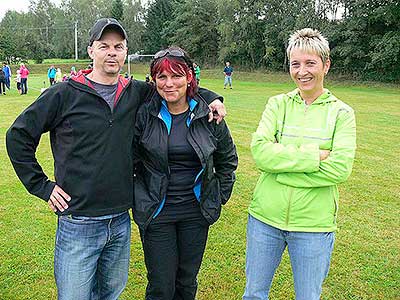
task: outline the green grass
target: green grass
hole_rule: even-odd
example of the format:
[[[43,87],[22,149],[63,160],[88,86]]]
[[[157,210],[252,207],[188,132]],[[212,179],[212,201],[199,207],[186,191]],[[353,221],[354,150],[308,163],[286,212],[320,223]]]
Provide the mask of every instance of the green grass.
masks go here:
[[[398,144],[400,140],[400,94],[398,86],[376,84],[372,87],[331,81],[327,86],[340,98],[356,110],[358,147],[353,173],[349,180],[340,186],[341,195],[337,234],[330,273],[324,285],[322,299],[341,300],[381,299],[386,300],[400,299],[400,272],[399,255],[400,241],[398,228],[400,223],[400,169]],[[211,229],[208,243],[199,278],[198,300],[240,300],[245,284],[244,268],[245,264],[245,236],[247,209],[258,175],[249,150],[251,134],[255,130],[268,97],[294,89],[288,77],[281,74],[253,74],[254,80],[250,73],[235,74],[233,90],[222,90],[223,78],[218,70],[205,70],[202,74],[202,85],[223,95],[229,114],[226,118],[238,148],[239,160],[238,178],[232,198],[224,208],[221,218]],[[20,96],[13,90],[5,96],[0,96],[0,233],[0,299],[56,299],[56,290],[53,278],[53,254],[56,219],[45,203],[28,194],[18,180],[6,156],[4,134],[19,113],[38,96],[46,76],[33,74],[29,79],[30,90],[28,95]],[[146,280],[143,258],[138,231],[133,227],[131,262],[128,286],[120,299],[138,300],[143,298]],[[293,281],[288,257],[286,252],[271,288],[271,300],[281,300],[294,299]],[[36,155],[48,175],[52,175],[52,158],[47,134],[42,139]],[[135,77],[141,79],[147,71],[142,66],[133,66]]]

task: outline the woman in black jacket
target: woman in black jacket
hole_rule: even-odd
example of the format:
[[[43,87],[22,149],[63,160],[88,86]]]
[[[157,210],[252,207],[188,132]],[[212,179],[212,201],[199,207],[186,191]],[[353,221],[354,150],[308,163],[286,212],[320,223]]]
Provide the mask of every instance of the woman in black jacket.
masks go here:
[[[235,146],[225,121],[218,124],[214,121],[209,124],[208,119],[209,107],[199,93],[191,60],[181,48],[168,48],[157,53],[151,65],[151,74],[157,91],[151,101],[140,108],[137,115],[135,133],[135,148],[137,160],[135,164],[135,192],[133,213],[135,222],[139,225],[144,252],[148,281],[146,292],[146,300],[194,300],[197,288],[197,276],[205,248],[209,226],[219,218],[222,204],[226,203],[232,192],[238,160]]]

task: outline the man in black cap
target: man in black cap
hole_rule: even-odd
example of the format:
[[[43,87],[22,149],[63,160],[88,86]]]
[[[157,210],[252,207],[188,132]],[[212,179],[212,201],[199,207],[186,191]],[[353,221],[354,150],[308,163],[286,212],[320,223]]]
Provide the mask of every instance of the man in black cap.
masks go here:
[[[115,19],[105,18],[97,21],[91,30],[88,53],[93,61],[93,69],[82,71],[68,81],[53,86],[48,89],[18,117],[7,133],[7,150],[17,175],[30,193],[48,202],[49,207],[58,215],[55,249],[54,270],[59,300],[93,299],[112,300],[117,299],[122,292],[127,282],[129,264],[131,221],[127,210],[132,207],[133,195],[132,140],[136,112],[140,104],[152,94],[152,85],[139,81],[127,79],[119,75],[127,54],[127,35],[124,29]],[[51,181],[45,174],[36,159],[35,154],[41,135],[50,130],[50,139],[54,159],[55,181]],[[225,114],[223,104],[217,99],[214,106],[221,116]],[[214,93],[206,91],[204,95],[207,101],[217,97]]]

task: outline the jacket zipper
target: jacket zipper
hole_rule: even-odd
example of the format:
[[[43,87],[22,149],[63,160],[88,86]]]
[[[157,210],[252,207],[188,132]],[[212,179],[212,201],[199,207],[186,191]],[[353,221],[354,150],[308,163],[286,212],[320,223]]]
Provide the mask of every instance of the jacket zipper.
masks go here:
[[[147,227],[153,218],[155,214],[156,210],[157,211],[159,207],[158,205],[157,207],[153,212],[149,218],[146,222],[143,227],[143,237],[147,228]],[[167,131],[167,136],[168,134],[168,129],[165,124],[164,121],[159,118],[157,114],[157,116],[151,115],[156,118],[163,124],[163,128]],[[191,127],[189,127],[189,133],[191,138],[197,146],[197,148],[200,148],[197,143],[195,139],[193,138],[191,130],[190,131]],[[201,162],[203,169],[205,169],[205,163],[201,158],[198,152],[195,150]],[[169,179],[170,173],[170,168],[168,164],[167,172],[168,170],[167,179]],[[195,116],[191,122],[191,123],[195,121],[197,119],[196,116]],[[168,163],[168,153],[166,153],[167,157],[167,160],[166,160]],[[204,179],[203,181],[202,179],[202,189],[203,187]],[[204,171],[202,177],[204,177],[204,173],[206,173]],[[168,140],[167,142],[167,147],[168,145]]]
[[[125,92],[126,92],[127,88],[131,83],[131,81],[129,81],[127,85],[124,87],[123,88],[118,98],[118,100],[114,108],[114,109],[111,109],[107,103],[105,101],[97,92],[97,91],[92,88],[89,87],[90,90],[83,90],[94,95],[101,99],[101,101],[107,108],[110,113],[111,117],[111,119],[109,119],[109,124],[112,125],[114,118],[113,120],[114,112],[115,110],[119,104],[120,101],[119,101]],[[78,83],[83,85],[83,84],[78,82]],[[86,86],[85,84],[84,86]],[[118,83],[119,85],[119,82]]]
[[[309,108],[311,104],[309,105],[306,104],[304,100],[303,104],[304,102],[303,118],[301,126],[302,130],[301,135],[298,137],[302,139],[301,140],[299,144],[303,144],[304,140],[305,122],[307,113]]]
[[[153,219],[160,206],[163,202],[163,200],[166,196],[166,194],[163,198],[161,194],[160,197],[160,202],[156,209],[153,211],[151,215],[146,222],[143,227],[143,237],[144,235],[146,230],[148,226]],[[168,130],[165,123],[157,116],[156,119],[163,124],[163,127],[166,131],[168,136]],[[167,169],[167,179],[169,179],[170,173],[170,168],[168,164]],[[167,157],[167,164],[168,162],[168,152],[166,153]],[[168,139],[167,141],[167,148],[168,146]]]

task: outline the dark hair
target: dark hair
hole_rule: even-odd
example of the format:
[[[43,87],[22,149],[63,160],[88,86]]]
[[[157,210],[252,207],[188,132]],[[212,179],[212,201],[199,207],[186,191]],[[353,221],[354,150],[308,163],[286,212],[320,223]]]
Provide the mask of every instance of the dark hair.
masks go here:
[[[176,47],[171,47],[164,50],[159,51],[163,51],[167,54],[159,58],[156,58],[152,61],[150,69],[150,73],[153,81],[156,81],[156,76],[164,71],[186,76],[186,78],[190,72],[192,76],[192,80],[188,82],[187,95],[192,98],[194,97],[198,90],[198,86],[195,77],[195,73],[193,68],[193,64],[191,60],[183,49]],[[171,50],[178,50],[182,52],[183,56],[177,56],[170,53]]]

